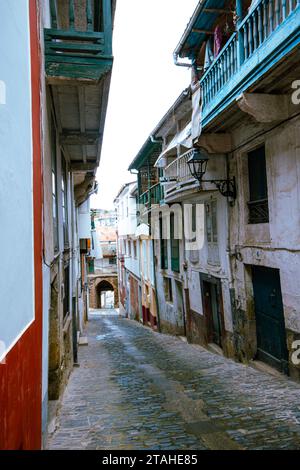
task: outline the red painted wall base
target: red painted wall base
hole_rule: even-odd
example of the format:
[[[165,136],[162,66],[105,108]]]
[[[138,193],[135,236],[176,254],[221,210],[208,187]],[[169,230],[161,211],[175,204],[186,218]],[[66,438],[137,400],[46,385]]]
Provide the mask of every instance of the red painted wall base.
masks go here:
[[[33,185],[34,229],[34,259],[35,281],[35,320],[17,343],[7,355],[5,364],[0,364],[0,449],[21,449],[25,450],[41,448],[41,409],[42,395],[41,391],[42,363],[42,177],[41,154],[40,111],[40,77],[41,69],[39,40],[38,11],[36,0],[29,0],[30,18],[31,64],[32,98]]]

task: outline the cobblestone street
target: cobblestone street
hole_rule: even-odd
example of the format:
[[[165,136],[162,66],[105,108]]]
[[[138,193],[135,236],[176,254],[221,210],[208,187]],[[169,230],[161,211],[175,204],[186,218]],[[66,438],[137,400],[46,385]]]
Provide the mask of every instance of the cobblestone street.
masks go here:
[[[49,449],[107,449],[112,450],[139,449],[172,450],[194,449],[300,449],[300,386],[287,379],[273,376],[213,354],[200,347],[187,344],[179,338],[157,334],[135,322],[104,312],[91,314],[87,330],[88,346],[81,346],[79,350],[80,367],[74,369],[64,395],[58,419],[57,429],[49,440]]]

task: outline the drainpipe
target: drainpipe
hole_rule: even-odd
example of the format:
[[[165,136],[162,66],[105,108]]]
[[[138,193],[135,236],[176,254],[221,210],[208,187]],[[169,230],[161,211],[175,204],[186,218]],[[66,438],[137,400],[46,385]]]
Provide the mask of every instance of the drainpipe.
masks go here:
[[[238,41],[238,58],[239,64],[238,62],[239,68],[243,63],[245,58],[244,54],[243,39],[243,34],[241,30],[240,31],[239,26],[242,21],[243,17],[243,0],[236,0],[236,9],[237,21]]]
[[[200,0],[195,10],[187,28],[182,37],[173,54],[174,61],[175,65],[185,67],[191,67],[191,64],[186,62],[179,62],[179,58],[181,50],[187,38],[191,32],[194,26],[194,24],[198,16],[203,9],[206,5],[207,1],[205,0]]]
[[[160,314],[159,310],[159,306],[157,290],[157,279],[156,275],[155,250],[155,246],[154,239],[152,239],[152,246],[153,266],[153,270],[154,284],[155,294],[156,306],[157,320],[157,324],[158,332],[161,333]]]
[[[235,295],[234,283],[233,276],[231,259],[230,252],[230,222],[229,205],[231,208],[232,204],[227,204],[228,215],[227,219],[227,255],[228,271],[229,269],[228,276],[229,286],[231,309],[233,331],[233,335],[235,335],[234,322],[234,317],[236,316],[236,312]],[[225,156],[226,160],[226,177],[229,178],[229,156],[228,152]],[[234,353],[236,356],[237,352],[237,351],[234,343],[234,349],[235,347]]]
[[[157,285],[156,268],[156,264],[155,259],[156,261],[155,246],[155,241],[156,240],[152,239],[152,247],[153,267],[153,274],[154,286],[155,294],[156,306],[157,320],[157,324],[158,332],[161,333],[160,317],[159,308],[159,304],[157,290]],[[154,135],[150,135],[150,139],[152,143],[161,143],[163,142],[163,138],[155,138],[155,136]],[[152,228],[151,225],[150,223],[150,227]]]
[[[173,54],[174,65],[179,66],[189,68],[193,67],[191,62],[179,62],[179,53],[175,51]]]
[[[150,135],[150,139],[152,143],[161,143],[163,142],[163,138],[159,137],[157,140],[157,137],[156,139],[154,135]]]

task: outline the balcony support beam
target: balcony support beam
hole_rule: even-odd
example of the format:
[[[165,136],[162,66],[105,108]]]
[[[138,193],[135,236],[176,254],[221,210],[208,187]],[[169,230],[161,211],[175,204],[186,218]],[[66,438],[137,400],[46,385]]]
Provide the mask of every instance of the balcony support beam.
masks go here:
[[[93,145],[97,144],[99,137],[100,137],[99,132],[87,132],[83,133],[79,132],[64,132],[59,136],[59,141],[61,145]]]
[[[232,143],[231,134],[227,133],[202,133],[196,143],[198,147],[204,147],[208,153],[213,154],[223,154],[231,152],[232,148]]]
[[[85,134],[86,130],[85,115],[85,91],[84,87],[78,87],[78,92],[79,110],[80,124],[80,128],[81,134]],[[82,151],[83,161],[85,164],[87,161],[87,150],[85,145],[83,143],[82,147]]]
[[[204,8],[203,11],[204,13],[208,13],[225,14],[230,14],[231,12],[232,11],[228,8],[229,9],[223,8]]]
[[[288,95],[277,95],[258,93],[242,93],[236,100],[239,107],[242,111],[254,117],[257,122],[266,123],[274,122],[283,120],[289,118],[289,101],[290,99]]]
[[[86,163],[76,162],[71,162],[70,166],[70,170],[73,172],[81,172],[94,171],[97,167],[97,162],[95,161],[94,163],[90,162]]]
[[[213,35],[214,33],[214,31],[201,29],[197,28],[193,28],[192,31],[192,32],[196,33],[203,34]]]

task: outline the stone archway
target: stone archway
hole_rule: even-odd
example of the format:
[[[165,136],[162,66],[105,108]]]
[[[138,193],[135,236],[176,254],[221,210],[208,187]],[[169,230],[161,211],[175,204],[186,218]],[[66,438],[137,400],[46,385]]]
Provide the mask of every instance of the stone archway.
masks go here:
[[[102,280],[97,286],[96,291],[97,289],[97,304],[98,308],[102,309],[103,308],[105,309],[114,307],[114,288],[112,284],[105,280]]]
[[[118,293],[118,279],[117,275],[113,276],[93,275],[89,275],[89,301],[90,307],[96,309],[103,308],[101,305],[101,292],[114,292],[114,308],[118,308],[119,304]]]

